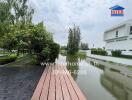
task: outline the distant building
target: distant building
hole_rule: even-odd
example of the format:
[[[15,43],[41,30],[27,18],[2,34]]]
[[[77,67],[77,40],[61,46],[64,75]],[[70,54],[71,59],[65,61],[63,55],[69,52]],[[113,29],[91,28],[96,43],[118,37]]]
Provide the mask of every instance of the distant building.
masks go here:
[[[128,55],[132,55],[132,20],[127,20],[129,21],[126,21],[109,29],[104,32],[104,35],[105,47],[107,51],[118,50],[124,51],[123,52],[123,53]]]

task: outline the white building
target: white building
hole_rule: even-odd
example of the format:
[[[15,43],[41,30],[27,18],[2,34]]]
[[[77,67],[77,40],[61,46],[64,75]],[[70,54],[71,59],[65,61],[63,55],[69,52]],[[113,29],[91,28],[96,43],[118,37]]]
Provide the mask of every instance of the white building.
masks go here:
[[[132,55],[132,20],[127,20],[129,21],[126,21],[109,29],[104,32],[104,35],[105,47],[107,51],[117,50],[121,50],[124,54],[131,55]]]

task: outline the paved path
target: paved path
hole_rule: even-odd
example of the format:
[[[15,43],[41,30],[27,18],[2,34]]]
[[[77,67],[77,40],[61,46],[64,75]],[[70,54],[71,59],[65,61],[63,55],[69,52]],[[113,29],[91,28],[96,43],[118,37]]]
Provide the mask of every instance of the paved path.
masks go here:
[[[42,75],[40,80],[32,97],[31,100],[86,100],[85,96],[83,94],[71,76],[65,66],[55,65],[50,65],[52,66],[47,66]]]
[[[128,65],[132,66],[132,60],[130,59],[120,58],[107,56],[103,56],[90,54],[87,54],[88,57],[99,59],[107,61],[110,61],[121,64]]]

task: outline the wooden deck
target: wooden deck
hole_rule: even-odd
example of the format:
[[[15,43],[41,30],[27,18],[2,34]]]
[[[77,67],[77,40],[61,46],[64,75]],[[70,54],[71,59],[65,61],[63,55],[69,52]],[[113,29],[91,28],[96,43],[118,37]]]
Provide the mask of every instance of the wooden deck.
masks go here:
[[[65,66],[55,65],[56,66],[52,65],[51,66],[47,66],[44,71],[37,86],[31,99],[32,100],[86,100],[85,96],[83,94],[71,76]]]

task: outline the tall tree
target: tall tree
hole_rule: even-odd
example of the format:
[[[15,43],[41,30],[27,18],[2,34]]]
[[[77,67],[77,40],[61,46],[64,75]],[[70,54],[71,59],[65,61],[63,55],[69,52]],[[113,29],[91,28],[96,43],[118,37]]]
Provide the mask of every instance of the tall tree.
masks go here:
[[[15,18],[14,22],[17,23],[22,23],[19,25],[23,26],[27,24],[32,22],[32,16],[34,13],[34,9],[28,6],[27,1],[29,0],[15,0],[14,4],[13,2],[14,17]]]
[[[73,28],[69,28],[69,32],[68,41],[67,47],[68,51],[68,53],[73,54],[77,52],[78,52],[79,48],[80,41],[81,37],[80,36],[81,34],[79,26],[74,25],[74,27]]]
[[[30,32],[27,31],[32,28],[30,28],[32,24],[32,18],[34,11],[27,3],[27,0],[3,0],[1,1],[0,2],[0,39],[1,37],[0,42],[0,46],[6,49],[13,49],[17,49],[19,53],[19,49],[23,46],[24,48],[27,44],[25,42],[25,37],[22,36],[25,36],[27,33],[27,36]],[[15,47],[9,44],[13,44],[10,42],[16,43],[16,48],[13,48]],[[10,45],[10,48],[9,47],[8,45]],[[10,37],[10,39],[7,38]],[[17,43],[16,41],[17,39]],[[14,39],[16,40],[13,40]]]
[[[9,18],[10,14],[10,11],[8,5],[8,3],[4,2],[0,2],[0,38],[3,34],[4,36],[4,33],[7,33],[10,21],[9,19],[11,18]]]

